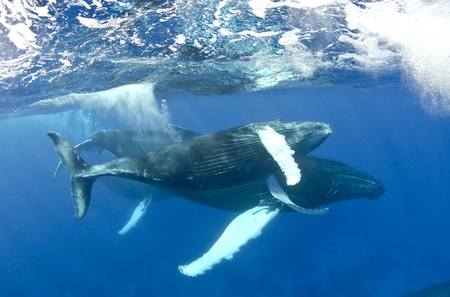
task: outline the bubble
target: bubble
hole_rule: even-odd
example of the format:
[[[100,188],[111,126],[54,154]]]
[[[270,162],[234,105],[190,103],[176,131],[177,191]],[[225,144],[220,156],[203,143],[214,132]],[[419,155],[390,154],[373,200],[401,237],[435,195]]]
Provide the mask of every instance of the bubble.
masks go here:
[[[388,70],[390,65],[396,65],[395,60],[399,60],[399,66],[403,74],[403,78],[410,88],[420,95],[421,104],[428,111],[434,114],[445,115],[450,115],[450,85],[447,80],[450,75],[450,29],[450,9],[447,1],[416,1],[387,1],[367,3],[362,6],[357,6],[353,4],[347,4],[346,8],[348,27],[353,33],[341,36],[340,41],[352,44],[358,50],[354,57],[362,67],[368,71],[379,72]]]
[[[77,95],[82,99],[81,106],[83,109],[94,110],[105,117],[115,117],[121,122],[135,128],[149,128],[168,125],[170,119],[168,107],[164,105],[160,109],[154,94],[154,85],[149,82],[144,84],[136,84],[126,85],[108,90],[89,94]]]

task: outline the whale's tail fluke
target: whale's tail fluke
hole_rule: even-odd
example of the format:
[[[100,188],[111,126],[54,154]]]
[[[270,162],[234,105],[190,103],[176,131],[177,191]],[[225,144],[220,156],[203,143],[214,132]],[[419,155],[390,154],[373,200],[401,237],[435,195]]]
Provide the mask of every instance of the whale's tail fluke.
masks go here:
[[[94,142],[92,139],[88,139],[79,144],[74,147],[78,153],[79,153],[94,146]],[[61,160],[58,164],[54,174],[54,180],[56,180],[56,178],[62,164]],[[54,132],[50,132],[46,134],[49,135],[53,140],[53,137],[48,134],[52,133],[56,133]],[[98,153],[101,154],[102,149],[100,149]]]
[[[97,178],[96,176],[83,176],[85,172],[89,171],[92,166],[84,161],[73,146],[63,137],[59,134],[55,132],[48,132],[47,134],[54,142],[56,152],[65,168],[71,178],[71,193],[75,209],[74,219],[79,220],[83,218],[88,208],[90,200],[92,186]]]

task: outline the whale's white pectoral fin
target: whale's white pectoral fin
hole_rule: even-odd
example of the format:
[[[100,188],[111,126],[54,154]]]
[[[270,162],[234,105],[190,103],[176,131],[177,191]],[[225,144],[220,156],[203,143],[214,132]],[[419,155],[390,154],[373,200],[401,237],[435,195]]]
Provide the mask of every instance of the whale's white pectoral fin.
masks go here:
[[[273,197],[279,200],[291,208],[298,212],[314,215],[326,215],[330,213],[331,209],[327,208],[321,209],[307,209],[299,206],[292,202],[289,197],[286,193],[280,186],[274,175],[271,175],[266,181],[270,191]]]
[[[284,136],[279,134],[269,126],[265,126],[264,128],[257,129],[255,132],[257,133],[262,143],[266,149],[272,156],[279,166],[284,173],[287,181],[287,185],[296,185],[301,179],[301,172],[293,156],[294,152],[287,143]]]
[[[145,214],[146,210],[152,199],[153,198],[146,198],[138,205],[129,221],[127,223],[118,233],[122,235],[126,233],[135,226],[140,218]]]
[[[58,164],[54,173],[53,179],[56,180],[56,178],[62,164],[61,160]]]
[[[261,205],[253,208],[245,212],[234,219],[211,249],[201,257],[188,265],[179,266],[179,269],[182,274],[189,276],[196,276],[202,274],[206,271],[211,269],[214,265],[219,263],[224,259],[232,260],[233,254],[239,251],[241,246],[245,244],[251,239],[255,238],[260,235],[262,228],[278,214],[282,207],[282,204],[277,203],[275,206],[272,202],[272,205]]]

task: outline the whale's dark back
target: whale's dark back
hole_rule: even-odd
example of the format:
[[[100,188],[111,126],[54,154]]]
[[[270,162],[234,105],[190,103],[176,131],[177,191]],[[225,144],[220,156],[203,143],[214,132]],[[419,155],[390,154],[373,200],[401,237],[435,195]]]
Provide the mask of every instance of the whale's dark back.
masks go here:
[[[317,122],[300,122],[286,123],[279,120],[271,122],[255,123],[199,136],[190,140],[172,145],[150,153],[142,157],[143,161],[149,161],[147,167],[141,170],[145,172],[147,180],[156,186],[171,188],[177,190],[217,190],[235,187],[264,178],[280,169],[273,157],[266,149],[257,133],[258,130],[268,126],[278,133],[284,136],[287,144],[299,155],[305,155],[319,146],[332,133],[328,125]]]

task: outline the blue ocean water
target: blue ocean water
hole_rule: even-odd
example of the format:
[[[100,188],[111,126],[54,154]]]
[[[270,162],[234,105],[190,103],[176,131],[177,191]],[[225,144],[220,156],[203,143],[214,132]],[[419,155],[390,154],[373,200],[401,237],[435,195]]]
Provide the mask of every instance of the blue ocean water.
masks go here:
[[[220,264],[204,275],[193,278],[182,276],[177,269],[178,265],[188,263],[205,252],[235,215],[178,199],[152,203],[138,226],[122,237],[116,233],[126,223],[138,202],[120,197],[95,184],[89,214],[81,221],[74,221],[67,174],[61,174],[55,183],[51,178],[58,160],[50,140],[44,134],[50,130],[58,130],[75,143],[83,139],[79,130],[95,123],[82,121],[79,116],[59,115],[29,117],[1,121],[2,178],[1,223],[2,291],[9,296],[142,296],[146,295],[213,296],[274,296],[398,296],[448,279],[450,275],[448,270],[450,241],[446,234],[450,223],[448,215],[449,140],[450,120],[429,117],[405,89],[395,87],[372,90],[356,90],[341,85],[233,95],[225,100],[220,96],[185,98],[168,102],[173,123],[203,133],[245,123],[277,118],[288,121],[298,119],[323,121],[332,125],[333,135],[312,155],[339,160],[375,176],[385,184],[388,193],[376,201],[360,200],[340,202],[332,205],[332,213],[324,218],[294,213],[282,214],[265,229],[262,235],[245,246],[231,261]]]
[[[6,296],[400,296],[450,279],[449,194],[450,162],[450,122],[448,106],[448,32],[439,26],[449,22],[449,6],[444,2],[404,4],[400,1],[365,2],[325,1],[313,5],[307,1],[267,2],[243,1],[211,1],[208,5],[197,1],[115,2],[14,2],[2,1],[0,21],[2,30],[0,120],[0,293]],[[386,186],[386,194],[374,202],[365,199],[344,201],[330,205],[332,213],[324,217],[293,213],[282,213],[264,229],[261,235],[241,248],[231,261],[225,261],[203,275],[192,278],[179,273],[178,266],[190,263],[207,251],[237,214],[214,209],[177,198],[152,202],[136,227],[123,236],[116,234],[127,222],[140,201],[123,198],[95,182],[88,214],[81,220],[74,221],[68,174],[61,172],[55,182],[52,178],[58,161],[52,142],[45,134],[49,131],[58,131],[73,144],[82,142],[95,131],[109,129],[153,128],[166,122],[203,134],[254,122],[279,119],[286,121],[320,121],[331,125],[333,133],[312,155],[340,161],[374,176]],[[99,163],[112,158],[106,153],[83,152],[87,162]],[[420,30],[409,36],[398,23]],[[419,41],[437,31],[440,39]]]

